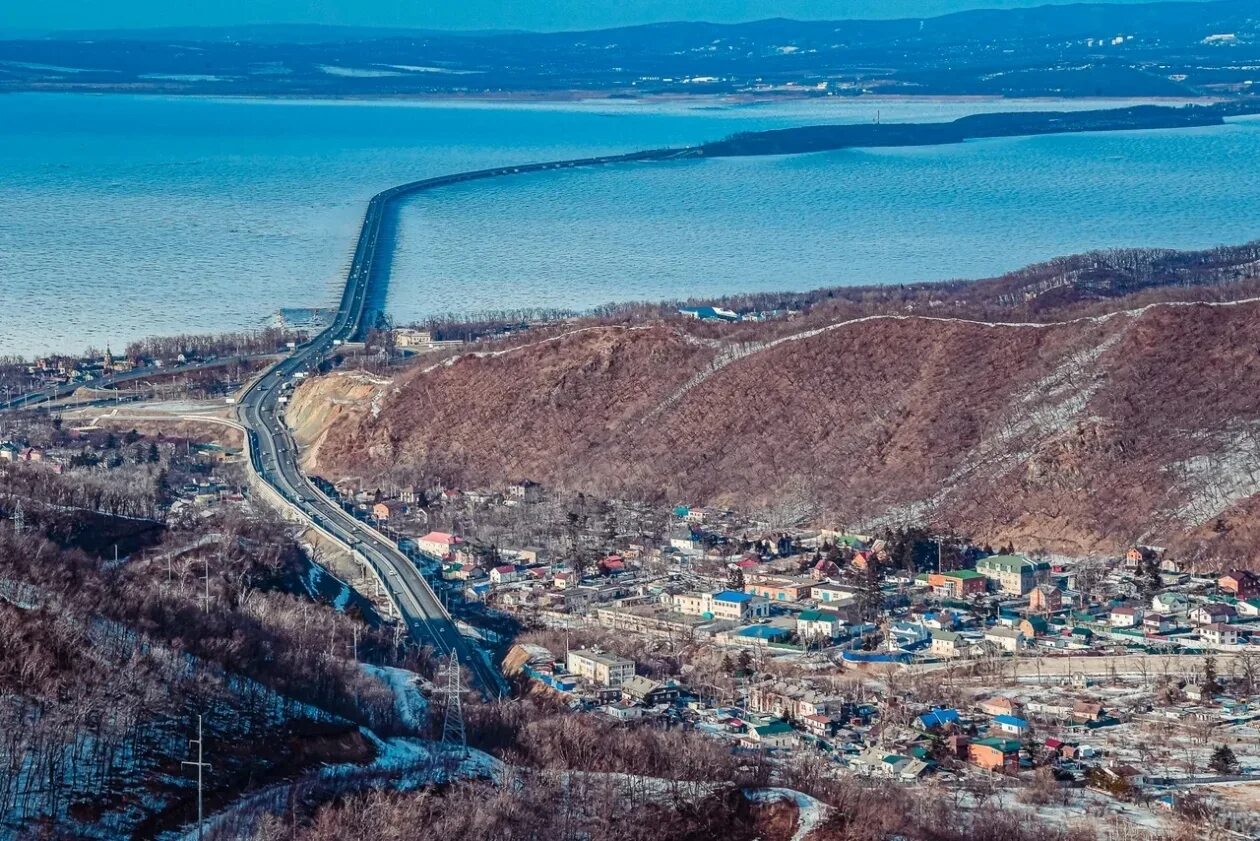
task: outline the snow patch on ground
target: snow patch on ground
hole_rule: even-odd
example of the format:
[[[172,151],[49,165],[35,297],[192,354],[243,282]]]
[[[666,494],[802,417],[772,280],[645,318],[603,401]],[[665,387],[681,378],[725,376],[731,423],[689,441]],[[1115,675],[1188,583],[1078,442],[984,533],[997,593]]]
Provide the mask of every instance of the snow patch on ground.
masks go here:
[[[822,821],[830,807],[813,797],[798,791],[785,788],[774,787],[759,789],[745,789],[743,793],[750,800],[756,802],[775,802],[787,800],[795,804],[798,809],[798,817],[797,830],[790,841],[803,841]]]
[[[1225,431],[1219,435],[1211,454],[1193,457],[1169,466],[1168,471],[1178,477],[1178,483],[1187,494],[1186,501],[1173,515],[1191,527],[1202,525],[1218,517],[1236,504],[1260,492],[1260,432],[1254,424]]]
[[[409,729],[418,733],[424,731],[428,718],[429,703],[419,690],[418,682],[421,678],[416,674],[408,670],[392,667],[382,667],[365,664],[360,664],[363,671],[379,680],[391,689],[395,698],[395,708],[400,720]]]

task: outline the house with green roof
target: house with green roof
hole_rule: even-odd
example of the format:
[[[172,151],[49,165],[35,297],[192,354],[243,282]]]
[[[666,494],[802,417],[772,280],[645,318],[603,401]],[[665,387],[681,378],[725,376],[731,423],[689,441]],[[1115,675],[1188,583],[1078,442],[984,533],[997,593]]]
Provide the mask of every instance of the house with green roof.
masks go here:
[[[821,637],[832,640],[841,635],[842,629],[846,623],[839,614],[832,611],[820,610],[807,610],[797,615],[796,626],[797,636],[802,641],[814,640]]]
[[[780,720],[775,720],[764,723],[752,725],[742,740],[747,746],[765,749],[776,748],[791,748],[796,746],[798,742],[798,735],[788,722]]]
[[[931,642],[930,651],[937,656],[946,657],[954,657],[961,656],[965,649],[965,642],[963,636],[950,630],[931,630]]]
[[[1022,596],[1031,591],[1037,582],[1038,574],[1049,570],[1049,565],[1044,562],[1035,562],[1021,555],[993,555],[976,561],[976,571],[994,582],[999,591],[1018,596]]]
[[[980,572],[970,569],[962,569],[929,574],[928,585],[939,595],[956,599],[984,593],[987,589],[988,578]]]
[[[1049,624],[1044,616],[1031,615],[1022,619],[1016,627],[1028,639],[1046,635],[1049,630]]]
[[[1020,742],[1016,740],[995,737],[976,740],[968,745],[968,761],[982,768],[1010,773],[1018,773],[1019,767]]]
[[[1235,605],[1238,616],[1242,617],[1253,618],[1260,617],[1260,598],[1249,598],[1251,599],[1239,600]]]

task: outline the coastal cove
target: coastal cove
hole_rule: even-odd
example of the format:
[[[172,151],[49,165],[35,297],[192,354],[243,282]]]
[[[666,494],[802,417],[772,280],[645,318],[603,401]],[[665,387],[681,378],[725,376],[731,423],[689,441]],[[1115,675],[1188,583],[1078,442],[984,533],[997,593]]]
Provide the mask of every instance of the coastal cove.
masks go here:
[[[664,299],[770,289],[934,279],[995,273],[1036,259],[1093,247],[1136,245],[1199,247],[1254,238],[1253,213],[1220,214],[1212,201],[1260,208],[1260,188],[1227,174],[1260,153],[1260,123],[1245,118],[1225,125],[1176,130],[992,140],[926,149],[855,150],[797,157],[690,161],[550,173],[447,188],[410,200],[402,209],[387,309],[398,323],[443,313],[530,306],[584,308],[615,300]],[[143,335],[256,327],[282,306],[327,306],[338,292],[366,198],[389,185],[478,167],[701,143],[732,134],[828,122],[947,120],[1011,103],[865,102],[838,108],[643,108],[636,106],[461,107],[26,95],[0,102],[25,120],[7,122],[6,179],[0,186],[0,292],[29,303],[32,316],[7,333],[0,353],[32,353],[122,342]],[[1002,231],[1045,202],[1089,207],[1096,224],[1059,230],[1054,213],[1018,252],[993,253]],[[894,195],[906,208],[892,237],[873,235]],[[202,121],[221,123],[226,110],[235,119],[215,144],[192,138]],[[1156,166],[1161,155],[1185,155],[1194,162],[1173,173]],[[1146,156],[1152,165],[1120,179],[1111,171]],[[1230,183],[1234,193],[1218,197],[1212,184]],[[1044,103],[1019,103],[1025,111],[1051,107]],[[989,244],[972,248],[968,232]]]

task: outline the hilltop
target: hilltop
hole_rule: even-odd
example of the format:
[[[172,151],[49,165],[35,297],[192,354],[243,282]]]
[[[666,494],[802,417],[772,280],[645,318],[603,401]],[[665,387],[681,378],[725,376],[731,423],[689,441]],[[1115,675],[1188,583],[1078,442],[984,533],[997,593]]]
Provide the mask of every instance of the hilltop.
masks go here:
[[[1205,556],[1249,551],[1257,542],[1254,495],[1260,492],[1260,359],[1260,298],[1256,297],[1257,249],[1250,247],[1190,255],[1117,253],[1070,258],[988,281],[895,289],[827,290],[786,299],[803,309],[797,317],[719,326],[650,312],[585,324],[444,364],[420,363],[369,389],[359,375],[332,375],[300,388],[290,415],[308,445],[308,467],[317,473],[411,480],[433,478],[464,487],[530,478],[548,485],[602,496],[684,501],[750,510],[793,507],[811,520],[869,527],[907,521],[944,525],[995,541],[1013,539],[1023,547],[1072,552],[1111,550],[1140,539]]]

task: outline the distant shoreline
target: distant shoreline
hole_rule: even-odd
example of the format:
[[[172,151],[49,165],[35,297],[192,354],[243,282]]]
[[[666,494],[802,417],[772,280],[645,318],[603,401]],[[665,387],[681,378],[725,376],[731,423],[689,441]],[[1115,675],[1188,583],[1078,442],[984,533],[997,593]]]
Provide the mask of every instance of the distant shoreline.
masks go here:
[[[1140,105],[1123,108],[1073,111],[1027,111],[978,113],[947,122],[834,124],[816,125],[742,133],[700,146],[705,157],[730,157],[803,154],[844,149],[952,145],[972,140],[1099,132],[1163,130],[1220,126],[1229,118],[1260,115],[1260,101],[1224,103],[1175,107],[1152,105]]]
[[[1235,101],[1233,97],[1211,96],[1188,97],[1170,96],[1042,96],[1016,97],[997,95],[890,94],[820,95],[809,91],[762,93],[678,93],[642,94],[611,90],[586,90],[455,93],[451,92],[380,94],[372,93],[334,95],[321,93],[267,92],[218,92],[209,90],[141,85],[68,85],[23,85],[0,88],[0,94],[68,94],[172,97],[196,99],[291,102],[404,103],[447,105],[556,105],[575,104],[645,106],[661,104],[692,104],[696,107],[715,106],[741,107],[790,103],[797,104],[810,103],[825,107],[867,102],[947,104],[1096,102],[1101,103],[1147,103],[1166,106],[1186,104],[1210,105]]]

